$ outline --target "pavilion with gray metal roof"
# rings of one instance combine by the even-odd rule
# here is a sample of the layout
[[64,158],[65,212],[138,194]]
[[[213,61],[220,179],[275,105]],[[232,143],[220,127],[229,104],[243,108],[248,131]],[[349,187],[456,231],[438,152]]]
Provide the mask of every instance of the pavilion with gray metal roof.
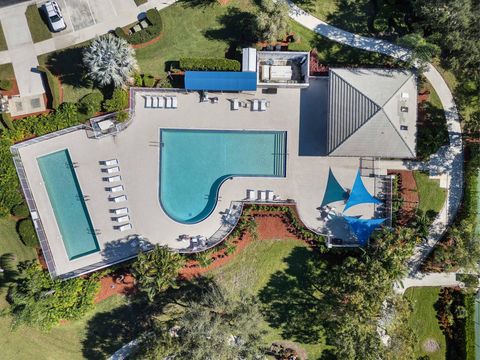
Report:
[[404,70],[378,69],[330,69],[329,82],[327,132],[327,151],[330,156],[366,156],[388,158],[414,158],[416,154],[417,91],[416,78],[414,73]]

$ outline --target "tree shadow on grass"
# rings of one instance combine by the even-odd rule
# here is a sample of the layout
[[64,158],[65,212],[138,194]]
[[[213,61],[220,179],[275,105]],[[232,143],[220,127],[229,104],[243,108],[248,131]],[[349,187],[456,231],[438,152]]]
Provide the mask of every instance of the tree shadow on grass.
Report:
[[236,7],[232,7],[224,14],[219,17],[219,22],[222,27],[217,29],[212,29],[206,30],[204,34],[206,38],[213,40],[219,40],[227,42],[229,45],[229,49],[226,54],[228,58],[240,58],[240,53],[239,48],[251,46],[256,41],[255,28],[256,20],[256,16],[250,12],[244,11]]
[[184,5],[189,7],[196,8],[204,8],[215,5],[218,1],[216,0],[180,0],[179,2]]
[[313,258],[316,254],[303,247],[297,247],[284,259],[288,266],[285,270],[274,273],[271,277],[267,285],[260,291],[259,296],[260,300],[263,305],[263,313],[267,321],[273,328],[280,329],[283,338],[304,343],[318,343],[322,335],[323,329],[318,319],[320,312],[318,295],[312,282],[313,279],[312,272],[314,264]]
[[46,64],[50,70],[55,76],[59,77],[62,83],[70,85],[76,88],[85,87],[91,87],[91,83],[84,78],[85,70],[83,64],[82,55],[84,47],[75,47],[71,48],[67,48],[63,50],[55,52],[48,57]]

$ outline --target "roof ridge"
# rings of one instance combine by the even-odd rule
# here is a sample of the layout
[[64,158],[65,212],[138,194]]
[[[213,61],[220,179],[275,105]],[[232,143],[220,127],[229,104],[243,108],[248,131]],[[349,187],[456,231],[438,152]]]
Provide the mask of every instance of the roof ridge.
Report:
[[402,87],[416,74],[413,73],[403,82],[402,83],[392,94],[384,103],[381,107],[383,108],[384,107],[389,103]]
[[393,123],[389,116],[388,117],[387,111],[386,113],[382,107],[382,111],[385,115],[385,116],[388,120],[388,122],[392,127],[409,150],[413,157],[416,157],[415,150],[412,150],[405,140],[402,135],[397,128]]

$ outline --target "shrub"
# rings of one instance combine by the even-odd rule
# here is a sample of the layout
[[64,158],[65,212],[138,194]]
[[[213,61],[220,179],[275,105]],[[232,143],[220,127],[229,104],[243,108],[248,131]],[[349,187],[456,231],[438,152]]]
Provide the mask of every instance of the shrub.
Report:
[[25,245],[29,247],[36,247],[39,245],[37,235],[35,231],[34,226],[32,220],[30,218],[19,221],[17,230],[20,237],[20,238]]
[[235,60],[220,58],[180,58],[179,65],[182,70],[198,70],[221,71],[240,71],[241,65],[239,61]]
[[146,11],[146,17],[149,22],[153,25],[156,25],[161,27],[162,23],[161,15],[160,15],[159,11],[153,8]]
[[124,89],[116,88],[113,93],[112,98],[104,101],[103,106],[104,110],[108,112],[115,112],[123,110],[127,108],[128,106],[128,95],[127,91],[123,90]]
[[0,89],[5,90],[7,91],[12,89],[12,82],[9,80],[0,80]]
[[21,203],[14,206],[11,211],[13,215],[18,217],[25,218],[29,216],[30,214],[28,207],[25,203]]
[[143,85],[146,87],[154,87],[155,83],[155,79],[152,75],[148,74],[144,74],[143,77]]
[[9,311],[12,318],[12,326],[15,327],[22,324],[29,326],[34,326],[43,330],[49,330],[63,320],[73,320],[81,318],[90,310],[94,308],[94,298],[99,289],[99,282],[97,276],[91,276],[87,278],[78,277],[73,279],[65,280],[51,279],[50,275],[34,261],[19,266],[20,274],[19,280],[10,288],[8,296],[11,304]]
[[196,259],[199,263],[200,267],[207,267],[213,263],[212,255],[210,251],[205,251],[203,252],[197,253],[195,256],[195,261]]
[[138,6],[142,5],[143,4],[147,3],[148,0],[135,0],[135,4]]
[[139,87],[143,86],[143,79],[141,74],[137,73],[135,73],[133,77],[134,82],[134,86]]
[[8,113],[2,112],[2,121],[6,128],[13,130],[14,128],[13,122],[11,117],[10,113]]
[[157,37],[161,32],[161,27],[157,25],[151,25],[146,28],[136,32],[132,34],[127,37],[127,41],[131,44],[140,44],[145,43]]
[[116,115],[116,121],[122,123],[126,121],[129,117],[129,115],[128,111],[118,111]]
[[118,28],[115,28],[114,32],[117,37],[122,38],[128,41],[128,36],[125,32],[121,27],[116,27]]
[[60,99],[60,85],[58,79],[44,66],[39,66],[38,65],[37,70],[45,74],[46,78],[52,103],[51,102],[51,106],[53,109],[57,109],[60,104],[61,100]]
[[86,95],[79,101],[79,105],[78,108],[80,112],[90,117],[101,110],[101,106],[103,101],[103,94],[100,92],[93,92],[91,93]]
[[301,42],[293,42],[288,44],[288,50],[291,51],[295,51],[308,52],[311,50],[311,46],[307,43]]

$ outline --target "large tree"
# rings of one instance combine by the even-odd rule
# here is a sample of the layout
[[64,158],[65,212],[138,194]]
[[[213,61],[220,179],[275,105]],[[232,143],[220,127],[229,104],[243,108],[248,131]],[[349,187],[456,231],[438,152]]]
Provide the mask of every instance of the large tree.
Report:
[[122,87],[131,81],[132,74],[138,67],[134,49],[123,39],[110,35],[106,35],[93,40],[89,46],[83,51],[83,62],[88,73],[88,77],[97,83],[101,86],[112,85],[116,87]]
[[156,245],[150,252],[141,252],[138,256],[136,261],[132,267],[133,274],[140,290],[146,294],[149,300],[153,301],[157,296],[176,284],[179,271],[185,264],[185,258],[181,255],[171,251],[165,246]]
[[257,35],[261,41],[273,42],[277,40],[284,39],[288,31],[289,9],[287,3],[283,0],[274,1],[270,0],[262,0],[261,2],[260,11],[257,18]]
[[264,333],[261,327],[262,316],[257,303],[254,298],[242,296],[238,299],[231,299],[224,290],[212,285],[199,299],[188,303],[183,314],[169,323],[160,322],[153,336],[147,337],[141,347],[138,358],[164,358],[168,356],[172,356],[177,359],[203,360],[205,359],[216,360],[259,359],[263,352],[262,337]]

